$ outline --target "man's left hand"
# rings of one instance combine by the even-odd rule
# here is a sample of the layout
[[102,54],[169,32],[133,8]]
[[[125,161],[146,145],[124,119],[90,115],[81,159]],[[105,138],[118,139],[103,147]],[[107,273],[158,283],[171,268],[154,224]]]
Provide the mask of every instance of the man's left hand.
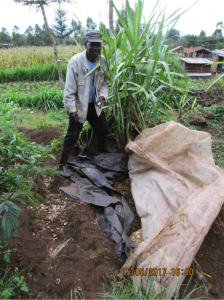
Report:
[[103,96],[100,96],[98,99],[97,103],[96,104],[98,103],[98,106],[100,102],[100,107],[105,99]]

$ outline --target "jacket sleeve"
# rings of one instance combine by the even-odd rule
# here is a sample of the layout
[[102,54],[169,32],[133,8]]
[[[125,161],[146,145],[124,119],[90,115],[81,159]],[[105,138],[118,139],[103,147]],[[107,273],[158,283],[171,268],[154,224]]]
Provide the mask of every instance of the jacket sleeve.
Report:
[[[101,96],[103,96],[105,98],[105,102],[107,102],[108,94],[108,89],[109,81],[104,73],[104,80],[98,93],[99,98]],[[108,73],[108,68],[106,63],[105,63],[104,67],[107,73]]]
[[75,61],[71,59],[68,64],[66,76],[66,82],[63,101],[65,109],[70,113],[76,112],[76,104],[77,84],[77,68],[76,63]]

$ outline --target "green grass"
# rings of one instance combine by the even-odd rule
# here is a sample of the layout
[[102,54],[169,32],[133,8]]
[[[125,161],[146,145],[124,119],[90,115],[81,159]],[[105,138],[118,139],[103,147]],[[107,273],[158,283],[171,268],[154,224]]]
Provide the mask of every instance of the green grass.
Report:
[[[158,294],[156,294],[153,288],[153,282],[154,280],[152,278],[151,284],[147,293],[144,292],[140,289],[135,289],[132,282],[130,278],[125,278],[120,282],[113,284],[112,289],[110,292],[101,294],[97,294],[104,300],[109,299],[119,300],[120,299],[129,299],[150,300],[167,299],[164,295],[165,288],[161,287],[161,292]],[[184,300],[191,299],[195,299],[194,296],[194,292],[199,290],[200,289],[205,292],[206,292],[206,288],[205,286],[199,287],[194,286],[193,289],[190,289],[191,277],[186,284],[183,284],[178,286],[177,290],[172,299],[180,299]],[[208,297],[203,297],[203,299],[208,299]]]
[[46,111],[50,109],[54,109],[57,110],[60,108],[64,108],[63,101],[63,91],[62,91],[57,88],[47,88],[47,87],[43,89],[40,89],[40,91],[32,93],[18,93],[11,90],[7,93],[1,95],[0,100],[8,103],[11,102],[15,103],[22,107],[30,107],[35,108],[42,109]]
[[21,128],[21,127],[29,129],[35,129],[37,130],[49,127],[52,127],[56,129],[60,129],[63,131],[62,132],[66,129],[68,122],[66,111],[63,109],[57,111],[53,111],[51,110],[46,113],[42,111],[35,109],[26,109],[22,110],[22,109],[15,113],[15,117],[14,121],[17,128]]
[[58,81],[45,81],[35,82],[17,81],[19,82],[14,82],[4,83],[0,84],[0,95],[13,92],[18,93],[30,93],[37,92],[45,88],[59,88],[59,84]]
[[34,174],[38,174],[44,176],[52,177],[55,176],[59,176],[59,172],[57,168],[58,167],[45,166],[47,167],[34,167],[32,171],[32,175]]
[[[50,64],[40,65],[36,65],[28,67],[17,66],[16,68],[3,70],[4,69],[0,69],[0,83],[10,82],[21,81],[35,81],[54,80],[58,80],[58,73],[57,66],[54,62]],[[67,64],[63,63],[62,65],[61,63],[62,73],[62,74],[65,79],[66,74]]]

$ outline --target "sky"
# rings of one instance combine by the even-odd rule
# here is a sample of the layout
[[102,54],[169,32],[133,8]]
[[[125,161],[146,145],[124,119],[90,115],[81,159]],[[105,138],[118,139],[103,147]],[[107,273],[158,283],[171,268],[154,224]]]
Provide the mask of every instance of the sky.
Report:
[[[184,13],[176,24],[175,28],[181,32],[181,35],[192,34],[199,35],[202,29],[205,31],[207,35],[211,35],[216,28],[216,24],[220,21],[224,21],[224,0],[198,0],[196,4],[191,7],[188,11]],[[43,24],[43,19],[41,11],[37,11],[33,8],[24,7],[23,5],[14,3],[13,0],[0,0],[0,28],[5,27],[11,35],[14,25],[20,28],[19,32],[23,34],[29,25],[34,28],[36,23],[41,27]],[[73,0],[73,4],[63,4],[62,8],[67,11],[68,20],[68,24],[70,27],[71,19],[73,18],[77,20],[76,17],[86,26],[87,17],[91,17],[98,25],[101,20],[108,28],[109,26],[108,0]],[[190,7],[197,0],[160,0],[161,4],[161,8],[165,9],[166,16],[168,16],[177,9],[182,8],[183,10]],[[157,1],[158,0],[144,0],[144,16],[146,21],[149,17],[151,12]],[[55,13],[57,6],[56,4],[52,4],[45,9],[50,26],[54,23]],[[113,0],[119,10],[125,2],[125,0]],[[135,0],[129,0],[131,6],[134,7]]]

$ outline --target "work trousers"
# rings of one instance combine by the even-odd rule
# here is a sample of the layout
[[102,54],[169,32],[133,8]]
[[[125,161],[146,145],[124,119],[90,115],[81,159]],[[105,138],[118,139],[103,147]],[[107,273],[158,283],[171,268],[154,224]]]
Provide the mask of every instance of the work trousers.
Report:
[[[98,144],[104,144],[105,142],[106,137],[107,133],[107,123],[104,111],[102,111],[99,117],[97,116],[96,112],[93,101],[92,103],[89,103],[88,107],[87,120],[90,124],[97,136],[98,140]],[[69,114],[69,125],[67,131],[67,133],[64,139],[63,146],[63,150],[67,152],[70,152],[74,147],[78,139],[83,126],[83,123],[77,122],[79,121],[75,122],[75,121],[71,114]]]

